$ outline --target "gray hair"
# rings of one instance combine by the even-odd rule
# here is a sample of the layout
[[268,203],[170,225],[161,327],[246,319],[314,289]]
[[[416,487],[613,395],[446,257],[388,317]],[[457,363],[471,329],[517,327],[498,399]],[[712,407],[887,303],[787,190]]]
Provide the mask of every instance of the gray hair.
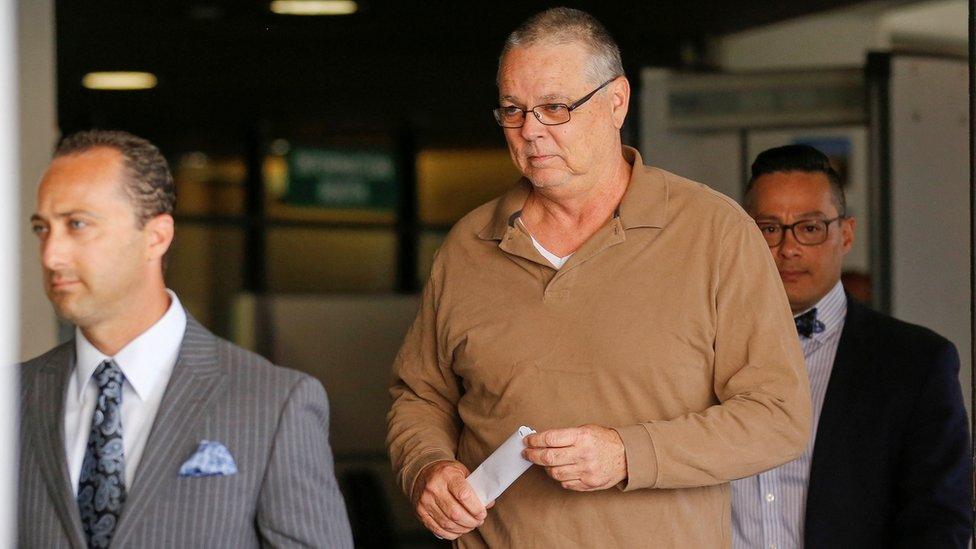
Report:
[[586,69],[586,75],[594,84],[606,81],[624,74],[619,47],[604,26],[591,15],[580,10],[558,6],[539,13],[529,18],[507,37],[500,55],[498,69],[500,73],[504,58],[512,49],[540,44],[551,45],[559,45],[580,42],[591,52],[590,60]]

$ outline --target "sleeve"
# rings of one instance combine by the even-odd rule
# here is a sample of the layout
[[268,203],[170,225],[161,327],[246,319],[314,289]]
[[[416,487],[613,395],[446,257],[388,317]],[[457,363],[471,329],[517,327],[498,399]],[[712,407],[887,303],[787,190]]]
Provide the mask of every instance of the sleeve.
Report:
[[967,547],[972,531],[972,513],[970,509],[973,488],[968,422],[958,378],[959,360],[955,346],[944,340],[941,348],[923,366],[927,374],[902,438],[897,477],[897,507],[892,525],[895,529],[892,537],[898,547]]
[[424,289],[419,312],[407,334],[393,365],[393,377],[390,390],[393,403],[387,417],[388,422],[387,445],[398,484],[406,496],[410,498],[415,480],[423,468],[437,461],[455,460],[461,424],[456,407],[461,395],[460,382],[452,370],[450,361],[440,357],[437,329],[437,303],[436,296],[438,263],[435,257],[434,270]]
[[766,243],[752,222],[736,222],[725,233],[716,250],[717,262],[713,285],[715,329],[714,340],[713,389],[719,403],[704,410],[661,421],[655,421],[616,428],[625,446],[628,477],[619,488],[626,490],[649,488],[681,488],[719,484],[758,473],[799,457],[808,444],[811,428],[811,408],[807,373],[785,291]]
[[267,469],[258,498],[256,523],[262,547],[312,547],[353,548],[351,529],[345,506],[334,472],[333,456],[328,439],[329,425],[328,398],[319,380],[304,375],[293,388],[283,408],[273,443]]

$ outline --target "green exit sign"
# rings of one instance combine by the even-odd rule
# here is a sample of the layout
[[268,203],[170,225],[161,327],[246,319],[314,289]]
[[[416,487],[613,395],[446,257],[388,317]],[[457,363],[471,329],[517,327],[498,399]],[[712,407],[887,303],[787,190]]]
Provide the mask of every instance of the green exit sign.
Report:
[[396,164],[391,154],[373,151],[346,151],[305,148],[293,148],[287,155],[288,173],[288,185],[283,199],[286,204],[337,209],[391,210],[397,206]]

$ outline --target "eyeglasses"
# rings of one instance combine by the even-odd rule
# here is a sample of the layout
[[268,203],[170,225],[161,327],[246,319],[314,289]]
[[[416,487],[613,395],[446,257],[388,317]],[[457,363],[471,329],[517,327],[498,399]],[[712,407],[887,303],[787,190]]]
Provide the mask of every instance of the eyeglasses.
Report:
[[787,230],[791,231],[794,238],[800,245],[813,246],[821,244],[827,240],[829,226],[832,222],[845,219],[845,214],[831,219],[821,220],[804,220],[788,225],[769,222],[756,222],[769,247],[774,248],[782,243]]
[[505,128],[519,128],[523,126],[528,112],[532,112],[539,122],[548,126],[564,124],[570,121],[571,117],[570,113],[585,103],[599,91],[611,82],[619,78],[615,76],[581,98],[571,104],[555,103],[541,104],[526,110],[516,106],[504,106],[493,109],[494,116],[498,124]]

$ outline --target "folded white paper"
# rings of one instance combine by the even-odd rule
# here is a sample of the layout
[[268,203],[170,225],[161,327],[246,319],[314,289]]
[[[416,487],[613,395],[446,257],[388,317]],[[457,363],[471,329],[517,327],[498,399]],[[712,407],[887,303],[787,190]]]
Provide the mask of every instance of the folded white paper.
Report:
[[467,479],[484,505],[494,500],[499,496],[522,474],[533,464],[521,456],[525,447],[522,438],[536,432],[528,427],[522,426],[502,444],[483,462],[476,469]]

